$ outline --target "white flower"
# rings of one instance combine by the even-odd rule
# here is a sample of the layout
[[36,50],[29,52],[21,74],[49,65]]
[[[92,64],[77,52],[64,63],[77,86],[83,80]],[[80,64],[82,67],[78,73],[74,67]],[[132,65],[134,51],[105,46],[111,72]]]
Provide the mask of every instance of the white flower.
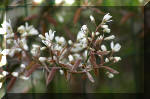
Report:
[[1,58],[0,63],[0,67],[1,67],[7,64],[7,60],[5,55],[1,55],[3,56],[0,56]]
[[17,72],[12,72],[12,76],[17,77],[19,76],[19,73]]
[[39,54],[40,46],[35,44],[33,44],[32,47],[33,47],[31,51],[31,53],[33,56],[37,56]]
[[108,28],[105,28],[103,31],[103,32],[110,33],[112,31]]
[[112,51],[117,52],[120,50],[121,46],[119,43],[118,43],[114,45],[114,44],[113,40],[111,43],[111,47]]
[[44,62],[48,59],[45,57],[39,57],[39,61],[42,62]]
[[77,37],[77,39],[78,41],[84,38],[86,38],[86,36],[84,32],[83,31],[79,31]]
[[8,55],[9,53],[9,49],[5,49],[0,53],[4,55]]
[[103,18],[103,22],[109,22],[110,21],[110,17],[111,19],[112,17],[108,12]]
[[101,33],[98,32],[96,32],[96,36],[97,36]]
[[108,28],[108,25],[101,25],[101,26],[103,29]]
[[107,51],[107,49],[105,45],[101,45],[102,52],[103,51]]
[[8,23],[6,19],[6,15],[5,13],[3,23],[1,24],[2,26],[2,28],[0,28],[0,34],[8,34],[6,33],[10,34],[13,33],[12,26],[11,25],[11,21],[9,19]]
[[106,63],[110,61],[109,60],[108,58],[105,58],[105,61]]
[[81,28],[81,32],[82,31],[85,33],[87,33],[88,30],[87,25],[83,25]]
[[94,31],[93,33],[92,31],[92,37],[96,36],[95,35]]
[[115,38],[115,37],[116,36],[113,35],[109,36],[103,39],[106,40],[111,40]]
[[21,64],[20,67],[24,69],[25,67],[26,69],[26,65],[25,64]]
[[30,27],[26,21],[25,25],[26,26],[22,25],[20,27],[19,26],[17,30],[20,34],[21,33],[22,38],[23,37],[28,36],[38,35],[39,33],[31,24]]
[[18,77],[24,80],[28,80],[30,78],[28,77],[20,75],[22,76]]
[[66,43],[66,41],[64,37],[62,37],[56,36],[55,39],[57,44],[61,45],[59,46],[64,46]]
[[75,60],[80,59],[82,59],[81,55],[77,53],[75,53],[74,55],[73,53],[73,58],[74,56]]
[[50,47],[53,39],[54,39],[55,31],[52,31],[50,28],[49,33],[45,33],[45,38],[44,36],[40,34],[39,36],[42,40],[43,44],[44,44],[49,47]]
[[62,76],[64,73],[64,71],[60,69],[59,71]]
[[52,41],[54,39],[55,31],[52,31],[50,28],[49,33],[50,34],[46,33],[45,34],[46,40],[48,40]]
[[22,47],[23,47],[24,50],[28,50],[29,48],[28,47],[26,38],[21,38],[20,42]]
[[53,49],[54,50],[60,51],[64,48],[58,44],[56,44]]
[[6,71],[2,71],[3,76],[9,75],[8,74],[8,72]]
[[86,49],[83,54],[84,58],[87,58],[88,52]]
[[79,43],[75,43],[73,47],[71,48],[71,52],[78,52],[84,49],[84,47],[82,46],[83,45]]
[[121,57],[116,57],[118,56],[114,57],[114,62],[117,62],[121,60]]
[[2,88],[3,83],[1,81],[0,84],[0,88]]
[[115,75],[109,72],[106,72],[106,73],[108,77],[109,78],[113,78],[114,76]]
[[45,38],[43,35],[39,34],[39,36],[43,41]]
[[101,40],[105,37],[101,35],[96,39]]
[[71,55],[69,55],[68,58],[70,62],[74,60],[73,56]]
[[91,14],[90,16],[90,20],[93,22],[95,22],[95,20],[93,16]]
[[72,40],[68,40],[68,44],[71,45],[73,44]]
[[40,50],[42,50],[42,51],[46,49],[46,47],[41,47]]

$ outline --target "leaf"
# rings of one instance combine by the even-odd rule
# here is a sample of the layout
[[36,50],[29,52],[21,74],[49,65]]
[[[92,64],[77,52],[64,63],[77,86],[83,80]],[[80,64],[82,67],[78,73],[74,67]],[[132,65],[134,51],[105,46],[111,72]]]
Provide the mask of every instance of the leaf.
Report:
[[92,52],[90,55],[90,62],[92,63],[94,70],[95,75],[98,75],[98,67],[97,69],[98,66],[96,62],[96,59],[94,54]]
[[73,21],[75,25],[76,24],[80,16],[80,14],[82,10],[82,8],[78,8],[75,13]]
[[93,83],[95,82],[92,76],[89,72],[86,72],[86,74],[89,80]]
[[110,72],[114,74],[119,74],[119,72],[107,66],[101,66],[101,68],[105,68],[106,69]]
[[56,67],[52,67],[51,71],[48,76],[46,81],[46,85],[48,85],[53,79],[55,75],[57,68]]
[[26,75],[28,78],[40,65],[39,64],[36,64],[32,65],[32,66],[28,71]]
[[100,10],[101,9],[95,8],[90,8],[97,13],[102,14],[103,14],[105,13]]
[[77,69],[77,68],[80,64],[81,63],[81,59],[78,59],[75,63],[72,68],[73,71]]
[[107,55],[111,52],[109,51],[98,51],[97,54],[103,56],[103,55]]
[[13,86],[16,80],[16,79],[17,78],[12,76],[10,81],[8,85],[7,86],[7,91],[11,91],[10,90]]
[[24,19],[24,21],[28,21],[36,18],[39,16],[36,14],[32,14],[34,15],[29,16]]
[[133,16],[134,16],[134,13],[128,12],[130,13],[125,14],[122,18],[120,22],[122,24],[124,24],[127,20]]
[[59,63],[61,66],[70,70],[72,70],[72,66],[71,66],[67,64]]
[[46,14],[45,17],[48,21],[48,22],[54,24],[52,25],[57,26],[57,24],[56,20],[52,17],[50,15]]

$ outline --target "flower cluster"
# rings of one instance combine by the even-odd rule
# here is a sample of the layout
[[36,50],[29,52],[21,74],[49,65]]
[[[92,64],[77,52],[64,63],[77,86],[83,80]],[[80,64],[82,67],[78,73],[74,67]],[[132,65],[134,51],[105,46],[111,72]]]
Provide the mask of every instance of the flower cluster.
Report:
[[[5,35],[7,47],[8,48],[0,52],[0,67],[6,65],[7,63],[6,56],[9,56],[9,58],[13,58],[20,62],[20,69],[16,71],[10,72],[8,72],[2,69],[0,75],[0,80],[4,81],[4,76],[5,78],[8,74],[14,77],[18,77],[25,80],[29,79],[29,77],[35,69],[41,68],[45,69],[48,74],[46,81],[46,84],[49,84],[51,80],[52,80],[54,76],[56,71],[59,71],[61,75],[65,76],[68,81],[73,73],[86,74],[88,78],[92,83],[95,82],[93,76],[92,78],[91,72],[94,72],[96,76],[98,73],[99,68],[103,68],[105,70],[106,74],[109,78],[113,78],[115,74],[118,74],[119,72],[108,66],[119,61],[122,59],[118,56],[114,56],[114,53],[119,52],[122,46],[118,43],[114,44],[116,36],[110,34],[111,30],[108,24],[107,23],[112,21],[111,19],[112,17],[108,12],[103,18],[101,23],[98,25],[96,25],[95,20],[95,19],[92,15],[90,16],[91,22],[95,24],[96,28],[94,31],[89,29],[87,25],[83,25],[79,31],[77,35],[76,41],[74,43],[71,39],[67,41],[63,36],[56,36],[56,31],[51,30],[43,35],[38,32],[32,25],[28,25],[28,23],[25,23],[25,27],[24,25],[22,25],[18,27],[16,32],[13,32],[10,21],[8,22],[5,20],[2,25],[2,28],[0,28],[0,33],[4,35]],[[32,44],[31,51],[26,38],[29,36],[36,36],[37,34],[41,41],[41,45],[39,44]],[[2,87],[2,83],[0,83],[0,88]],[[20,56],[16,56],[16,54],[18,55]],[[44,53],[46,54],[41,54]]]
[[[20,64],[21,70],[18,71],[18,70],[14,72],[8,72],[2,69],[1,67],[7,65],[8,61],[7,63],[7,58],[6,58],[7,56],[12,58],[15,59],[15,55],[20,53],[22,54],[22,58],[25,56],[23,56],[26,50],[27,52],[29,49],[29,47],[27,43],[27,36],[32,36],[37,35],[39,34],[37,30],[31,25],[30,27],[27,22],[26,24],[25,22],[25,26],[23,25],[19,26],[16,33],[14,33],[11,25],[11,21],[6,21],[6,14],[4,17],[4,20],[2,24],[1,25],[2,27],[0,29],[0,34],[4,36],[3,38],[5,39],[2,41],[6,44],[4,44],[5,49],[4,50],[0,50],[0,72],[1,70],[0,77],[0,88],[2,87],[3,83],[6,79],[5,79],[7,75],[10,75],[14,77],[18,77],[22,79],[26,80],[29,78],[27,77],[22,73],[23,69],[25,69],[25,64]],[[16,59],[18,60],[17,57]],[[19,37],[18,35],[19,33]]]
[[[66,41],[64,37],[61,37],[55,36],[55,30],[53,33],[51,29],[49,32],[49,34],[45,32],[45,36],[44,36],[40,34],[39,36],[46,47],[44,47],[44,49],[48,48],[52,56],[46,57],[39,57],[39,61],[43,64],[44,62],[45,66],[48,63],[53,65],[48,66],[48,64],[47,67],[55,66],[57,67],[58,65],[60,73],[63,74],[63,72],[67,72],[68,76],[69,75],[72,73],[84,73],[87,75],[91,82],[94,82],[94,80],[91,75],[90,72],[91,71],[99,68],[103,68],[107,70],[106,74],[107,74],[109,78],[113,78],[114,76],[114,74],[118,74],[119,72],[113,69],[108,66],[104,66],[113,62],[114,63],[115,63],[121,60],[121,58],[117,56],[113,56],[114,53],[119,51],[121,47],[122,46],[118,43],[114,44],[115,35],[104,36],[110,34],[111,31],[108,26],[107,23],[113,21],[109,19],[113,18],[112,17],[109,13],[105,15],[101,23],[96,27],[96,31],[95,32],[91,32],[88,28],[86,24],[82,26],[80,31],[78,32],[76,42],[74,43],[70,40],[69,39],[67,44]],[[108,50],[108,47],[103,43],[109,43],[110,41],[110,50]],[[91,14],[90,18],[93,23],[95,22],[95,20],[93,16]],[[99,64],[98,65],[97,60],[101,60]],[[98,58],[95,57],[98,56]],[[54,39],[55,37],[55,41]]]

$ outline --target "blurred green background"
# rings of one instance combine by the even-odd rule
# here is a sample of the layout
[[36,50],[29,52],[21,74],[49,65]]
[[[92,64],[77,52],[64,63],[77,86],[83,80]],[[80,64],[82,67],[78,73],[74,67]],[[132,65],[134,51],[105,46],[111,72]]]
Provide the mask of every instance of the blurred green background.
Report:
[[[45,84],[45,78],[44,74],[42,70],[38,70],[34,72],[31,79],[27,81],[20,80],[18,79],[15,83],[13,87],[9,92],[21,93],[19,92],[36,93],[46,93],[44,92],[53,93],[73,93],[71,92],[80,93],[139,93],[144,92],[144,9],[142,5],[147,1],[137,0],[84,0],[77,0],[72,3],[65,2],[59,2],[62,0],[46,0],[40,3],[36,3],[35,1],[29,0],[2,0],[0,4],[1,21],[2,23],[2,16],[6,10],[7,12],[7,18],[11,19],[14,30],[20,25],[25,23],[26,21],[35,26],[41,33],[45,33],[50,29],[56,30],[56,35],[60,35],[64,36],[68,39],[76,40],[76,35],[80,29],[82,25],[86,24],[90,30],[93,30],[94,28],[90,21],[89,16],[91,15],[95,16],[96,24],[100,23],[105,13],[110,13],[113,17],[113,22],[109,24],[112,32],[112,34],[116,35],[116,42],[121,43],[122,47],[121,51],[115,55],[122,57],[122,61],[112,66],[114,68],[120,72],[120,74],[115,76],[113,79],[109,79],[104,73],[101,69],[99,76],[93,78],[97,81],[93,84],[83,77],[83,75],[73,75],[73,76],[70,82],[66,81],[64,76],[63,76],[58,72],[53,80],[48,87]],[[37,39],[31,40],[30,38],[29,42],[33,42],[37,43]]]

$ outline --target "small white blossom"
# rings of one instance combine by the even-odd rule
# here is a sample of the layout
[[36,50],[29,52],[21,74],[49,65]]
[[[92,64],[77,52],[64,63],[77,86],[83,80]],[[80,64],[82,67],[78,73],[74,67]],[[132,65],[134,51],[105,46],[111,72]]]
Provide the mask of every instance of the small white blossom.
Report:
[[18,39],[21,45],[24,49],[24,50],[28,50],[29,48],[28,47],[26,38],[21,38],[21,40]]
[[108,63],[109,61],[109,59],[107,58],[105,58],[105,62]]
[[75,60],[80,59],[82,59],[81,55],[77,53],[75,53],[74,55],[73,53],[73,58],[74,56]]
[[68,44],[71,45],[73,44],[72,40],[68,40]]
[[94,31],[93,33],[92,31],[92,37],[96,36],[95,35]]
[[44,62],[48,59],[45,57],[39,57],[39,61],[42,62]]
[[88,30],[87,25],[83,25],[81,28],[81,32],[82,31],[85,33],[87,33]]
[[2,73],[4,76],[8,75],[8,72],[6,71],[2,71]]
[[95,22],[95,20],[93,16],[91,14],[90,16],[90,20],[93,22]]
[[1,55],[3,56],[0,56],[1,58],[0,63],[0,67],[6,65],[7,64],[7,60],[5,55]]
[[103,32],[110,33],[112,31],[108,28],[105,28],[103,31]]
[[38,35],[40,33],[32,26],[34,25],[30,25],[30,27],[26,21],[25,25],[26,26],[22,25],[20,27],[19,26],[17,30],[20,34],[21,33],[22,38],[23,37],[28,36]]
[[66,43],[66,41],[64,37],[55,36],[57,37],[55,37],[56,43],[57,43],[62,46],[64,46]]
[[40,34],[39,33],[39,38],[41,38],[43,40],[46,38],[42,35]]
[[64,73],[64,71],[60,69],[59,71],[62,76]]
[[104,40],[111,40],[115,38],[115,36],[113,35],[110,36],[106,37],[105,36]]
[[82,39],[86,38],[86,36],[84,32],[83,31],[79,31],[77,35],[77,39],[78,41]]
[[116,57],[118,56],[114,57],[114,62],[117,62],[121,60],[121,57]]
[[8,55],[9,53],[9,49],[5,49],[0,53],[3,55]]
[[[10,19],[7,23],[6,17],[6,13],[4,16],[4,20],[2,24],[1,23],[2,27],[1,29],[0,27],[0,34],[5,34],[8,35],[6,34],[11,35],[13,34],[14,35],[11,24],[11,23]],[[6,37],[7,39],[7,36]]]
[[83,54],[83,55],[86,60],[88,53],[88,51],[86,49]]
[[119,43],[118,43],[114,45],[114,44],[113,40],[111,43],[111,47],[112,51],[117,52],[120,50],[121,46]]
[[0,90],[2,87],[3,83],[1,81],[0,84]]
[[103,18],[103,22],[109,22],[110,21],[110,17],[111,19],[112,17],[108,12]]
[[71,55],[69,55],[68,58],[70,62],[74,60],[73,56]]
[[46,49],[46,47],[41,47],[40,50],[42,50],[42,51]]
[[97,38],[100,40],[101,40],[105,37],[101,35]]
[[115,75],[109,72],[106,72],[106,73],[108,77],[109,78],[113,78],[114,76]]
[[107,49],[105,45],[101,45],[102,52],[103,51],[107,51]]
[[101,26],[103,29],[108,28],[108,25],[101,25]]
[[38,36],[42,39],[43,44],[44,44],[49,47],[52,45],[52,40],[53,40],[55,35],[55,31],[52,31],[50,28],[49,33],[45,33],[45,37],[41,35]]
[[12,72],[12,76],[17,77],[19,76],[19,73],[17,72]]
[[40,46],[36,44],[33,44],[32,46],[31,53],[33,56],[37,56],[39,54]]
[[25,67],[26,69],[26,65],[25,64],[21,64],[20,67],[24,69]]
[[24,80],[28,80],[30,78],[22,75],[18,78],[20,78]]
[[96,32],[96,36],[97,36],[101,33],[98,32]]

